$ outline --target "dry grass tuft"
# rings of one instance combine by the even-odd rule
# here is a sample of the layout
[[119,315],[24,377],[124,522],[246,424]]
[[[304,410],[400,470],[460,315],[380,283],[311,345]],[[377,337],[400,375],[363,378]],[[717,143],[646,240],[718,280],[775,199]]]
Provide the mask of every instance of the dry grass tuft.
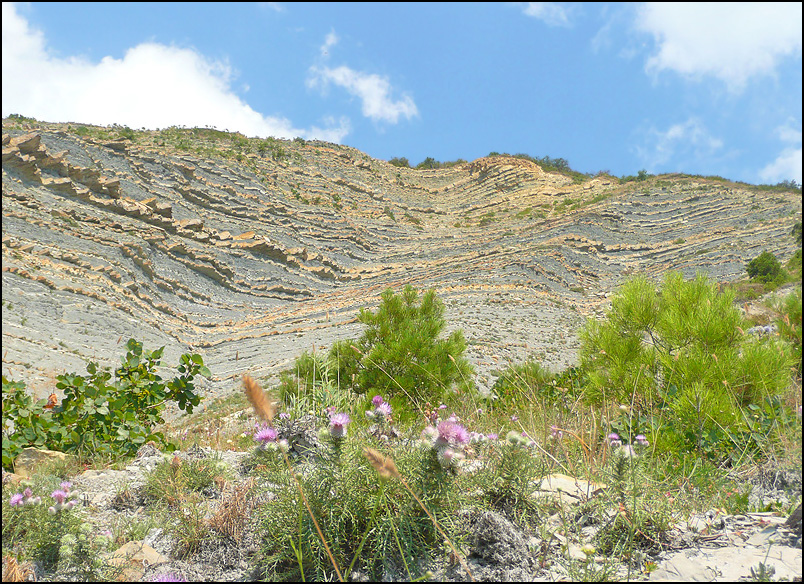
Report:
[[252,478],[244,483],[234,486],[228,497],[222,501],[214,515],[209,520],[210,527],[222,534],[230,537],[239,543],[248,518],[254,506],[254,500],[252,496],[252,492],[254,485],[254,479]]
[[34,573],[29,564],[30,563],[20,564],[14,556],[10,555],[4,555],[2,562],[2,582],[23,582],[32,579],[35,581]]

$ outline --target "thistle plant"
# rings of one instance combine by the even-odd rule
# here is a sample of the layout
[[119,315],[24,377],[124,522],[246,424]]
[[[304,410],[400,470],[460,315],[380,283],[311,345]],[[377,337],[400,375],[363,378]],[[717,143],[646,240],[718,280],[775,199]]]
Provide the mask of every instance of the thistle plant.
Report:
[[527,520],[534,511],[535,506],[529,492],[533,481],[544,471],[538,465],[538,458],[534,457],[535,441],[522,433],[515,431],[509,431],[504,440],[493,443],[489,461],[480,474],[480,481],[484,486],[484,499],[494,507],[510,515],[517,521]]
[[[22,556],[34,557],[42,561],[45,569],[54,569],[59,559],[59,551],[62,537],[68,534],[76,534],[82,521],[75,506],[75,493],[70,491],[71,485],[65,481],[60,484],[48,481],[36,487],[33,482],[25,481],[23,492],[10,495],[7,499],[4,492],[3,503],[2,540],[4,549],[14,549]],[[34,495],[37,490],[44,492],[52,491],[50,495]],[[53,502],[49,507],[47,501]]]
[[112,572],[121,570],[112,566],[103,560],[104,554],[111,550],[111,532],[98,532],[90,523],[82,523],[76,533],[66,533],[60,540],[58,568],[58,573],[63,576],[73,577],[81,581],[102,581],[111,579]]

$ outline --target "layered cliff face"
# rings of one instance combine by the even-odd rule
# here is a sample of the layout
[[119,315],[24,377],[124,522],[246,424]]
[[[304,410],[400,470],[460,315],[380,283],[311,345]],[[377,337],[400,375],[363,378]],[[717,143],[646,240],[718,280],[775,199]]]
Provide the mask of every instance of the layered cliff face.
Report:
[[243,371],[259,377],[288,367],[302,351],[327,348],[335,339],[359,336],[358,309],[376,307],[382,290],[411,284],[420,289],[434,287],[446,305],[449,329],[463,328],[483,385],[490,370],[533,353],[554,370],[573,363],[582,317],[600,314],[610,293],[630,274],[643,273],[658,280],[669,269],[691,276],[700,269],[719,282],[745,277],[745,264],[766,248],[784,260],[794,252],[791,226],[802,217],[798,193],[762,190],[721,180],[672,175],[625,183],[605,175],[578,182],[522,159],[495,156],[437,171],[399,168],[348,147],[321,142],[258,140],[211,130],[120,131],[86,126],[3,120],[3,374],[24,381],[42,396],[54,376],[67,371],[83,372],[87,360],[116,366],[127,338],[134,337],[151,349],[166,345],[164,365],[173,366],[182,352],[199,351],[215,376],[206,389],[225,392]]

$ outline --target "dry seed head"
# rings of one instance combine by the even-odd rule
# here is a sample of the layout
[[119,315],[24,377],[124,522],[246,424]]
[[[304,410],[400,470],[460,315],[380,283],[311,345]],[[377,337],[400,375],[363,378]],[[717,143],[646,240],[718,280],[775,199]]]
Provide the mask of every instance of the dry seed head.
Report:
[[389,457],[387,457],[375,450],[370,448],[366,448],[362,451],[371,464],[382,478],[389,478],[392,476],[401,480],[401,476],[393,460]]
[[276,413],[277,407],[276,402],[272,401],[266,393],[254,379],[248,375],[244,373],[243,380],[246,396],[253,407],[257,416],[271,424]]

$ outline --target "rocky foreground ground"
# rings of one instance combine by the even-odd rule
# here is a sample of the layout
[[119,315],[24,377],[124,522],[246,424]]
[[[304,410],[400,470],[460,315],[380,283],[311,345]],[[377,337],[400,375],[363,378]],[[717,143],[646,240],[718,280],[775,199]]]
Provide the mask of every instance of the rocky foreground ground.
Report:
[[[466,565],[471,572],[453,558],[434,558],[428,566],[437,581],[581,581],[604,577],[608,580],[734,582],[772,578],[776,581],[802,581],[801,508],[789,518],[770,512],[729,515],[715,508],[688,517],[676,516],[666,537],[632,568],[594,553],[588,557],[582,550],[617,512],[601,515],[590,512],[588,502],[607,496],[608,486],[553,473],[534,484],[533,497],[551,499],[540,530],[523,528],[496,511],[466,511],[458,514],[467,534]],[[210,521],[224,509],[233,509],[233,500],[246,510],[261,497],[272,497],[271,481],[256,484],[248,476],[248,452],[218,451],[198,447],[168,455],[147,444],[125,469],[88,470],[73,480],[73,488],[83,502],[83,511],[98,531],[145,520],[144,476],[165,459],[174,464],[216,456],[236,478],[230,482],[217,482],[205,490],[200,514],[220,529],[221,521]],[[176,543],[164,527],[153,527],[141,541],[130,541],[115,552],[124,569],[120,579],[146,582],[167,575],[187,581],[254,581],[264,577],[257,564],[260,542],[258,521],[245,521],[243,530],[227,530],[205,539],[191,557],[183,557],[176,549]],[[757,508],[776,504],[786,506],[801,498],[801,468],[795,469],[766,468],[750,476],[738,477],[750,486],[750,504]],[[315,443],[315,428],[296,424],[279,433],[292,442]],[[45,573],[39,563],[25,565],[27,571],[41,581],[71,580],[70,573]],[[46,460],[39,454],[19,464],[22,473]],[[405,573],[388,572],[387,580],[406,580]],[[348,580],[367,581],[358,569],[349,575]]]

